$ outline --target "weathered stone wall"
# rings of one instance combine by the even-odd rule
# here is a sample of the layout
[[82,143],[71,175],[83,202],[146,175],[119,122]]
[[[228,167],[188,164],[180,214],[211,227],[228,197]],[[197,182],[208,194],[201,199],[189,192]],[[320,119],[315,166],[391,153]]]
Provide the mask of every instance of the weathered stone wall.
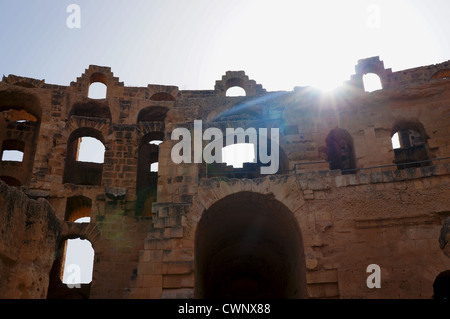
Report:
[[50,272],[55,256],[57,246],[61,237],[61,224],[48,202],[42,199],[36,201],[28,198],[24,193],[15,188],[7,186],[4,182],[0,181],[0,227],[1,231],[0,250],[0,298],[46,298]]
[[[230,195],[249,192],[273,198],[287,206],[295,217],[301,230],[304,244],[308,298],[431,298],[433,294],[433,282],[438,273],[450,267],[450,261],[439,248],[438,240],[443,221],[449,214],[448,198],[450,190],[449,165],[432,169],[410,169],[399,174],[391,172],[376,172],[345,176],[338,174],[334,176],[328,172],[272,177],[254,180],[203,179],[200,183],[189,212],[185,206],[159,205],[153,231],[147,236],[145,248],[141,253],[137,276],[130,292],[130,297],[153,298],[158,297],[181,298],[194,296],[194,279],[195,271],[194,248],[196,228],[204,213],[209,207]],[[382,289],[368,289],[366,282],[368,275],[366,268],[371,264],[378,264],[381,268]],[[239,200],[248,201],[248,197],[240,196]]]
[[[91,66],[69,86],[50,85],[44,81],[9,75],[0,82],[0,126],[10,129],[9,137],[0,131],[0,141],[11,138],[28,143],[23,163],[0,162],[0,178],[15,177],[29,197],[47,199],[62,226],[58,255],[63,255],[64,240],[81,237],[90,241],[95,251],[93,279],[81,297],[100,298],[189,298],[201,295],[196,290],[200,257],[196,241],[197,229],[206,213],[224,212],[228,203],[238,210],[237,201],[254,203],[268,219],[257,219],[267,232],[262,236],[268,247],[249,241],[260,255],[268,269],[278,270],[281,264],[272,264],[261,255],[265,248],[268,256],[288,241],[278,229],[290,229],[294,220],[301,236],[296,254],[306,288],[306,296],[312,298],[431,298],[433,281],[438,274],[450,268],[450,261],[439,247],[440,230],[450,211],[449,195],[450,119],[450,81],[446,79],[447,63],[392,73],[377,57],[359,61],[351,81],[333,94],[325,94],[307,86],[287,92],[268,92],[241,71],[228,72],[216,82],[213,90],[195,91],[180,91],[175,86],[151,85],[144,87],[125,87],[108,67]],[[171,141],[172,130],[181,126],[193,131],[193,120],[203,120],[203,128],[275,128],[280,128],[279,148],[284,171],[274,175],[225,175],[233,169],[199,163],[174,163],[171,158],[172,147],[179,141]],[[394,132],[416,130],[425,142],[420,150],[429,161],[406,168],[398,165],[398,155],[390,142]],[[81,135],[98,138],[105,147],[104,164],[81,163],[73,159],[76,141]],[[149,162],[142,164],[144,149],[151,139],[164,141],[158,147],[158,177],[148,175]],[[27,124],[11,123],[9,109],[28,112],[35,117],[39,133],[32,144]],[[361,76],[369,71],[380,75],[384,89],[370,93],[363,92]],[[381,266],[382,289],[370,289],[366,287],[367,266],[373,262]],[[103,82],[107,87],[106,99],[94,100],[86,97],[91,82]],[[241,86],[247,93],[242,97],[226,97],[225,92],[231,86]],[[284,220],[268,222],[271,210],[283,210]],[[224,250],[230,250],[232,240],[241,237],[230,230],[236,238],[223,236]],[[75,217],[91,217],[89,224],[74,224]],[[58,291],[57,284],[53,296],[70,297],[70,291]],[[339,159],[338,168],[331,170],[330,160]],[[286,252],[279,253],[293,263]],[[152,159],[147,151],[144,161]],[[233,286],[235,282],[230,279],[226,284]],[[9,272],[5,278],[15,278]],[[292,296],[302,296],[297,290]]]

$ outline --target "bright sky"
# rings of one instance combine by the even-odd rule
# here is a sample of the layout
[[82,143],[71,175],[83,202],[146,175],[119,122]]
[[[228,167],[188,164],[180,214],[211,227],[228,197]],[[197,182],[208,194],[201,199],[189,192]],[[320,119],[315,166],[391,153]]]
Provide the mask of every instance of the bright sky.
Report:
[[[309,1],[291,0],[110,0],[106,1],[86,0],[41,0],[0,0],[0,72],[6,75],[12,74],[45,80],[50,84],[68,85],[83,73],[90,64],[109,66],[117,77],[127,86],[146,86],[150,84],[174,85],[183,90],[210,90],[227,70],[244,70],[248,76],[269,91],[292,90],[296,86],[310,85],[325,88],[332,88],[351,78],[358,59],[377,56],[384,61],[385,67],[396,71],[450,60],[450,20],[448,16],[450,5],[449,0],[411,0],[379,1],[373,0]],[[69,28],[66,21],[72,13],[65,11],[70,4],[77,4],[80,9],[80,28]],[[82,277],[90,280],[83,269]]]
[[[0,70],[4,75],[12,74],[45,79],[47,83],[68,85],[84,72],[89,64],[110,66],[115,75],[128,86],[146,86],[150,84],[176,85],[181,89],[213,89],[215,82],[228,70],[242,70],[269,91],[291,90],[296,86],[310,85],[327,87],[337,85],[350,78],[358,59],[379,55],[387,67],[395,71],[450,60],[450,41],[446,38],[450,31],[450,20],[448,14],[450,7],[448,0],[409,1],[343,0],[339,1],[263,0],[115,0],[101,1],[91,0],[49,1],[0,0]],[[65,21],[72,14],[65,11],[72,2],[80,7],[80,28],[69,28]]]

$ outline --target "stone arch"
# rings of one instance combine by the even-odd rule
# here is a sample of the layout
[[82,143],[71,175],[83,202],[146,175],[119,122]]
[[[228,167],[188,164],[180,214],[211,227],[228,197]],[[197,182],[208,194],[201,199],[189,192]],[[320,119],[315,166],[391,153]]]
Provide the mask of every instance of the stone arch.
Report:
[[364,90],[363,75],[371,73],[376,74],[380,79],[381,84],[381,88],[383,89],[387,88],[388,84],[388,80],[392,73],[392,69],[385,69],[384,62],[380,60],[378,56],[373,57],[364,59],[360,59],[355,67],[355,74],[351,76],[351,79],[349,83],[353,86],[358,88]]
[[169,111],[167,107],[161,106],[149,106],[140,110],[139,114],[138,112],[137,122],[164,122],[168,112]]
[[[254,146],[254,154],[256,161],[254,162],[244,162],[243,167],[241,168],[236,168],[226,163],[215,163],[217,162],[207,164],[204,160],[200,169],[200,176],[205,177],[216,177],[221,176],[229,178],[241,178],[252,179],[266,176],[265,174],[261,174],[261,167],[270,165],[272,163],[262,163],[259,154],[259,139],[260,137],[257,129],[256,139],[256,143]],[[278,149],[278,170],[273,174],[275,175],[286,174],[290,172],[290,167],[289,160],[281,143],[276,143],[275,145]],[[272,154],[270,137],[267,137],[267,154]],[[227,135],[223,135],[223,146],[222,151],[226,146],[226,139]],[[245,143],[251,143],[251,138],[247,135],[245,139]],[[204,146],[205,150],[208,149],[208,146]]]
[[84,117],[70,117],[66,125],[65,129],[62,130],[61,135],[62,140],[68,140],[72,133],[78,130],[94,130],[99,132],[101,137],[102,137],[101,142],[106,145],[106,141],[104,137],[108,136],[110,132],[111,127],[110,126],[111,121],[108,119],[95,119],[95,120]]
[[434,293],[433,298],[439,300],[450,300],[450,270],[447,270],[442,272],[436,277],[434,282],[433,283],[433,289]]
[[0,175],[0,180],[1,180],[7,184],[7,185],[12,186],[18,187],[22,185],[22,183],[18,180],[15,178],[11,176],[2,175],[1,177]]
[[80,195],[76,196],[71,196],[66,199],[66,207],[65,216],[64,220],[71,222],[73,222],[79,218],[86,217],[91,217],[92,200],[90,198]]
[[327,151],[327,160],[330,166],[330,170],[338,169],[342,170],[342,174],[350,174],[355,173],[356,168],[356,164],[355,151],[353,140],[351,136],[345,129],[340,128],[336,128],[331,130],[326,139]]
[[252,96],[266,93],[266,91],[261,85],[256,83],[256,81],[252,80],[246,75],[244,71],[227,71],[225,75],[223,76],[221,80],[216,81],[214,89],[218,95],[225,96],[228,89],[235,86],[241,87],[245,92],[247,96]]
[[150,171],[150,164],[159,162],[159,145],[149,143],[156,140],[164,141],[164,133],[155,131],[146,134],[140,139],[138,151],[138,160],[136,182],[136,193],[137,197],[136,208],[136,215],[142,215],[151,216],[152,212],[152,203],[156,202],[158,178],[158,172],[154,172]]
[[29,93],[25,93],[20,91],[4,91],[0,93],[0,111],[6,111],[10,109],[19,111],[23,110],[32,115],[40,122],[42,115],[42,110],[39,99],[34,95]]
[[75,103],[72,107],[69,113],[68,117],[77,116],[87,117],[92,118],[102,118],[111,120],[111,114],[108,104],[104,103],[94,100],[90,100],[84,103],[80,102]]
[[[304,187],[298,183],[296,174],[287,174],[285,175],[271,175],[258,179],[257,183],[248,179],[244,179],[224,180],[220,178],[215,178],[206,180],[202,180],[197,191],[198,195],[191,208],[191,213],[195,221],[199,220],[203,211],[208,208],[216,202],[227,196],[243,191],[251,191],[274,199],[284,204],[288,209],[296,214],[299,210],[304,205],[305,201],[302,195]],[[285,189],[290,191],[284,192],[279,192],[275,191],[281,186]]]
[[91,283],[78,285],[78,287],[70,288],[62,282],[66,252],[66,246],[69,239],[83,239],[88,241],[91,245],[94,252],[94,259],[93,261],[95,269],[95,256],[102,253],[98,250],[103,246],[98,244],[101,238],[101,234],[95,222],[85,223],[75,223],[66,221],[62,223],[62,230],[60,242],[57,248],[54,262],[50,273],[48,294],[46,298],[53,299],[88,299],[90,295],[91,285],[94,279],[93,277]]
[[368,93],[382,89],[382,85],[380,76],[374,73],[367,73],[362,76],[363,85],[365,92],[370,92]]
[[61,242],[68,239],[73,239],[77,238],[89,240],[95,250],[97,248],[99,239],[101,238],[101,234],[99,229],[95,222],[86,223],[82,223],[64,222],[62,232]]
[[146,98],[152,101],[162,102],[165,103],[177,101],[176,100],[179,92],[178,87],[174,86],[157,85],[153,84],[149,84],[147,87],[146,96]]
[[38,142],[42,112],[40,101],[35,95],[19,91],[5,91],[0,93],[0,147],[6,146],[5,150],[14,150],[23,152],[22,163],[5,161],[0,161],[0,175],[10,175],[19,181],[23,185],[28,185],[32,177],[32,169]]
[[306,271],[303,241],[300,228],[291,210],[272,196],[246,191],[242,191],[227,196],[219,200],[203,211],[195,233],[195,297],[200,298],[306,298]]
[[67,147],[63,179],[63,183],[71,183],[81,185],[101,185],[103,170],[103,163],[82,162],[78,162],[76,157],[79,149],[79,139],[82,137],[93,137],[102,143],[106,150],[105,141],[102,132],[91,127],[82,127],[73,131],[69,136],[67,140]]
[[394,149],[394,163],[397,164],[398,169],[413,167],[419,167],[431,165],[431,162],[428,161],[431,157],[427,141],[429,138],[422,123],[421,123],[416,120],[399,120],[394,123],[391,132],[391,139],[396,133],[398,134],[399,148]]
[[159,93],[154,93],[150,98],[150,100],[155,101],[175,101],[176,99],[175,97],[168,93],[164,92],[157,92]]
[[91,244],[94,255],[92,260],[93,266],[95,263],[95,256],[98,252],[96,249],[96,242],[100,236],[100,232],[94,224],[88,224],[87,228],[84,225],[64,222],[63,225],[63,229],[62,236],[56,251],[55,259],[53,263],[49,278],[49,284],[47,296],[48,299],[89,299],[91,288],[91,284],[94,280],[93,277],[91,282],[86,284],[82,283],[73,287],[63,284],[63,277],[66,258],[68,240],[77,238],[86,240]]
[[[106,99],[108,91],[108,86],[107,84],[108,82],[105,74],[98,72],[91,74],[89,83],[88,94],[87,98],[92,99],[99,100]],[[95,85],[95,87],[92,86]]]
[[111,96],[111,92],[115,92],[110,88],[118,87],[118,86],[122,87],[124,86],[123,82],[119,82],[119,78],[115,77],[110,67],[100,66],[94,65],[90,65],[81,76],[77,78],[76,82],[71,82],[70,86],[76,89],[79,93],[85,97],[89,96],[88,95],[90,84],[97,82],[102,83],[107,87],[106,96],[106,100]]

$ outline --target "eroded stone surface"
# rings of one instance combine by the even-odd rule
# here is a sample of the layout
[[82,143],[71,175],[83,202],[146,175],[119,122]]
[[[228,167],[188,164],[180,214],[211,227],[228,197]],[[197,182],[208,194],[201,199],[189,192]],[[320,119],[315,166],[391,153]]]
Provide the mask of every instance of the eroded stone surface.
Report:
[[46,298],[49,281],[49,274],[55,257],[56,249],[61,237],[61,224],[48,202],[44,200],[31,200],[21,191],[8,186],[0,180],[0,227],[1,231],[0,252],[0,298]]

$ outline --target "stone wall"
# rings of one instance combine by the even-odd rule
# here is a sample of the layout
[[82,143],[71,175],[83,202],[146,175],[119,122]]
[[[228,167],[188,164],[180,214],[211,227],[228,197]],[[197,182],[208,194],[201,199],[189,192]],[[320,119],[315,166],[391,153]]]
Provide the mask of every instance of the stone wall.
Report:
[[[176,86],[150,85],[146,87],[127,87],[106,67],[91,65],[68,86],[48,84],[44,81],[11,75],[0,81],[0,143],[12,139],[25,146],[23,162],[0,161],[0,179],[24,191],[20,195],[24,203],[32,202],[25,197],[47,199],[61,226],[52,249],[44,245],[34,252],[49,262],[52,254],[58,257],[42,279],[52,283],[48,296],[41,287],[39,297],[130,298],[180,298],[207,297],[218,279],[228,294],[238,288],[265,297],[271,290],[286,297],[333,298],[431,298],[434,278],[450,267],[450,260],[439,247],[440,230],[450,211],[449,196],[450,118],[450,81],[446,78],[448,62],[392,73],[377,57],[358,61],[355,75],[338,91],[328,94],[309,87],[299,87],[291,91],[269,92],[242,71],[229,71],[208,91],[179,90]],[[280,171],[270,177],[259,174],[260,162],[237,169],[222,165],[208,166],[205,162],[174,164],[170,152],[178,141],[170,139],[175,128],[186,128],[193,134],[193,120],[202,120],[203,129],[214,127],[224,132],[229,128],[279,128]],[[95,250],[93,280],[79,291],[65,289],[60,278],[65,241],[74,238],[88,239]],[[76,159],[79,137],[97,138],[105,146],[104,163],[84,163]],[[369,289],[366,284],[368,264],[378,264],[381,268],[382,289]],[[362,89],[362,75],[373,72],[381,77],[384,89],[369,93]],[[88,99],[89,84],[99,81],[108,87],[105,99]],[[394,150],[391,139],[396,132],[404,139],[419,137],[413,146]],[[282,282],[293,278],[295,283],[284,289],[273,280],[273,274],[282,269]],[[226,89],[240,85],[247,93],[244,97],[226,97]],[[244,229],[253,227],[253,223],[260,224],[259,235],[246,239]],[[8,266],[28,258],[15,255],[3,258]],[[22,294],[4,295],[11,298],[30,297],[32,289],[24,288]],[[15,272],[6,270],[3,280],[14,282]],[[209,215],[214,231],[202,231]],[[149,166],[157,158],[158,174],[149,172]],[[90,217],[90,223],[74,224],[78,217]],[[230,253],[234,246],[247,252],[243,256]],[[10,228],[2,238],[2,244],[12,239]],[[148,144],[153,140],[162,140],[158,147]],[[208,258],[213,259],[211,268],[204,264]],[[27,207],[21,206],[17,213],[25,214]],[[246,275],[252,271],[260,277]]]
[[42,199],[36,200],[29,199],[24,193],[15,188],[7,186],[4,182],[0,181],[0,226],[1,230],[0,253],[0,298],[46,298],[49,281],[50,270],[54,260],[57,247],[61,237],[61,224],[48,202]]

